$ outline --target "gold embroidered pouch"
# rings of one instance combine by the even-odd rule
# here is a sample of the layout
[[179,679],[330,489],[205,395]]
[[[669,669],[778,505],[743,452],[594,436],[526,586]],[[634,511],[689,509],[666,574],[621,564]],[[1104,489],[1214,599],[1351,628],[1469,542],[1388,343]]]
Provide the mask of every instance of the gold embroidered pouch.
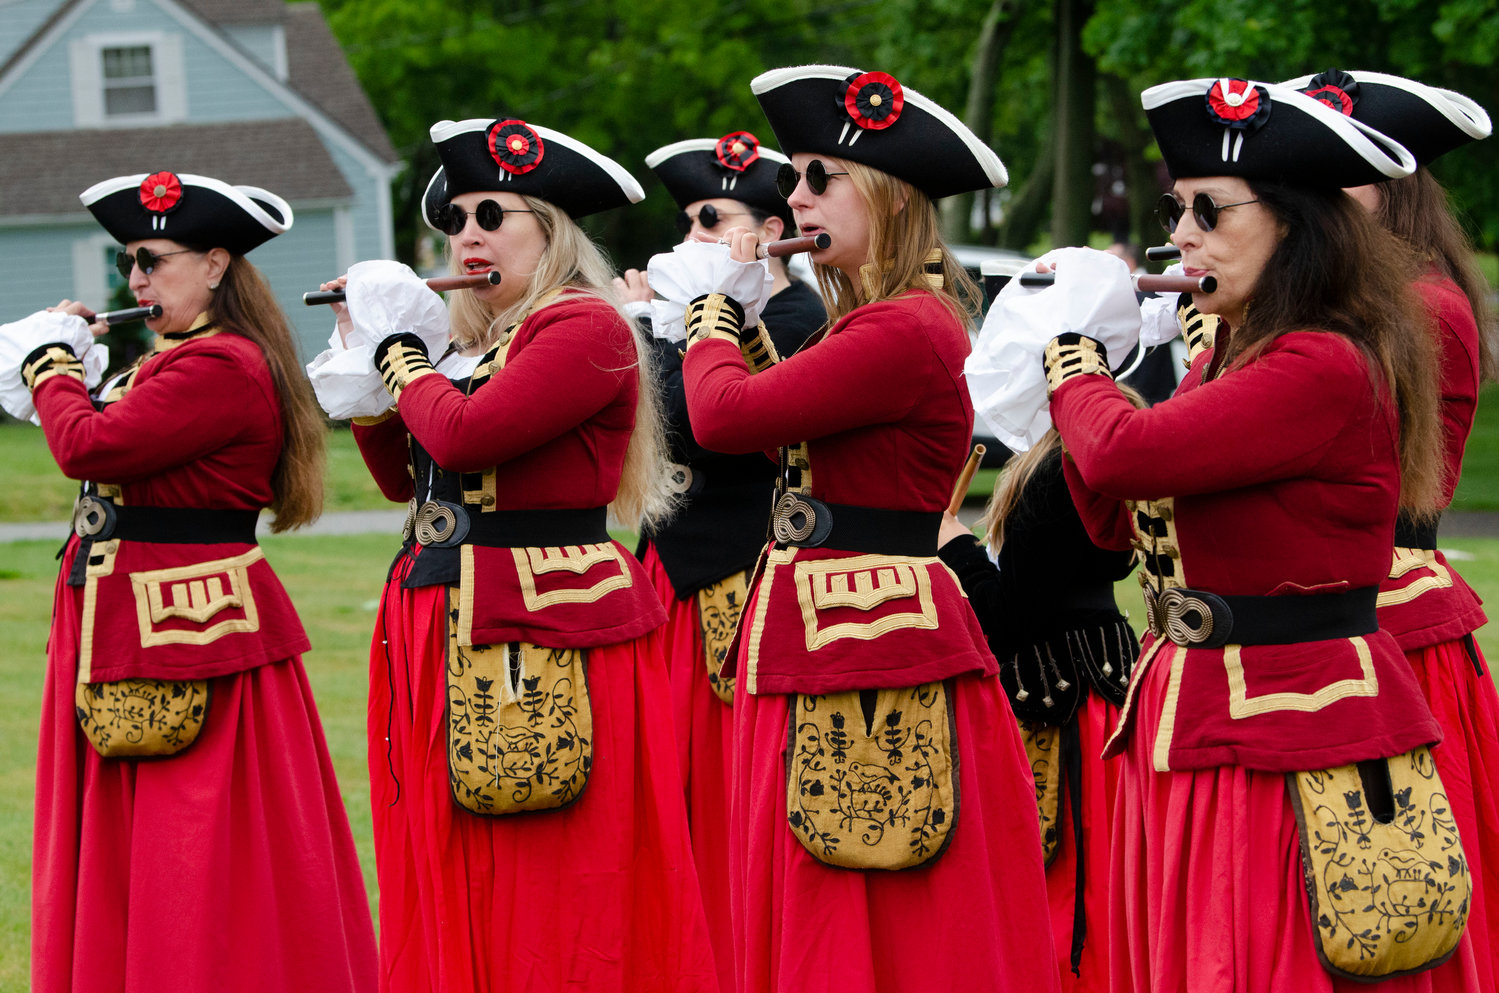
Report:
[[1303,870],[1319,957],[1330,973],[1368,983],[1439,966],[1453,953],[1464,930],[1471,899],[1471,879],[1449,803],[1428,748],[1423,747],[1390,759],[1287,775],[1288,790],[1299,828]]
[[97,753],[106,758],[164,757],[178,754],[194,743],[202,730],[211,698],[209,680],[166,680],[136,678],[112,682],[77,683],[75,694],[76,713],[82,730]]
[[958,812],[957,749],[946,684],[937,681],[912,688],[851,691],[816,696],[799,694],[791,698],[786,766],[788,824],[804,848],[822,863],[851,869],[908,869],[930,863],[941,855],[951,838]]
[[728,648],[733,641],[747,595],[748,572],[737,572],[697,592],[697,607],[709,685],[724,704],[731,705],[733,700],[735,677],[722,674]]
[[459,644],[456,623],[450,619],[446,678],[447,700],[447,743],[452,794],[459,805],[476,814],[497,815],[562,808],[576,801],[587,783],[592,761],[592,714],[586,679],[586,654],[583,650],[546,648],[524,643],[467,646]]
[[1047,723],[1023,720],[1018,722],[1033,776],[1045,865],[1050,866],[1059,851],[1059,819],[1062,769],[1061,752],[1061,728]]

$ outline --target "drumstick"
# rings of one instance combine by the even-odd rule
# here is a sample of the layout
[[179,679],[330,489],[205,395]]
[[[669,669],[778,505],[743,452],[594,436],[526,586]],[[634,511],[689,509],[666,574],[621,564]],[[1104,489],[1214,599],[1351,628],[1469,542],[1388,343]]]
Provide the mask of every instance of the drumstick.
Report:
[[779,258],[804,252],[827,249],[831,244],[831,236],[824,231],[816,235],[787,239],[765,243],[757,247],[757,258]]
[[961,472],[948,508],[949,513],[956,515],[964,502],[973,476],[986,452],[986,445],[976,443]]
[[[461,289],[470,289],[486,285],[498,285],[502,279],[498,269],[483,273],[468,274],[433,277],[425,281],[428,287],[437,292]],[[345,290],[311,291],[303,294],[304,304],[311,306],[345,301]]]
[[[1130,276],[1131,280],[1136,290],[1142,292],[1182,292],[1210,294],[1216,292],[1216,279],[1212,276],[1197,278],[1180,275],[1161,275],[1142,274]],[[1020,274],[1019,281],[1022,286],[1041,287],[1053,285],[1055,281],[1055,272],[1046,272],[1027,271]]]
[[1181,250],[1175,245],[1152,246],[1146,249],[1146,258],[1151,261],[1178,261],[1181,257]]

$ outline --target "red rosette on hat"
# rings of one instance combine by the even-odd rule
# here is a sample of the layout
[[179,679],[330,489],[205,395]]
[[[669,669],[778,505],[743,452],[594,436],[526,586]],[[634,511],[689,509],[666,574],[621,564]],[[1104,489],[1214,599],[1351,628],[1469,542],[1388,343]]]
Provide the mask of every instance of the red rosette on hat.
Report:
[[148,212],[159,214],[167,214],[176,209],[182,201],[183,189],[180,179],[176,174],[168,171],[162,171],[148,175],[139,185],[139,201]]
[[490,153],[502,169],[513,175],[522,175],[535,169],[543,159],[545,150],[542,140],[535,130],[521,120],[504,120],[498,122],[491,128],[488,139]]
[[753,163],[759,159],[759,141],[753,134],[745,131],[738,131],[726,135],[719,139],[714,149],[714,153],[719,163],[729,170],[736,172],[743,172]]
[[1350,74],[1337,70],[1330,70],[1312,77],[1302,92],[1323,103],[1345,116],[1353,116],[1353,110],[1359,98],[1359,84]]
[[891,126],[899,119],[904,103],[904,93],[900,83],[891,75],[881,72],[870,71],[853,75],[848,78],[842,101],[845,110],[856,125],[867,130],[883,130]]
[[1246,79],[1216,79],[1209,87],[1205,96],[1208,116],[1224,127],[1247,131],[1258,130],[1270,117],[1271,101],[1267,91],[1262,87],[1253,84]]

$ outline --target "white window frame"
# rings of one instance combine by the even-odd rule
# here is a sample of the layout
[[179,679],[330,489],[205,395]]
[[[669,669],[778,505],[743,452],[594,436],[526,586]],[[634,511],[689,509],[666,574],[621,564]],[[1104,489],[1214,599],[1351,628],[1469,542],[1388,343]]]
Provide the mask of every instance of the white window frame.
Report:
[[103,308],[110,295],[108,251],[121,247],[108,233],[99,232],[75,239],[72,244],[74,284],[73,299],[87,302],[91,306]]
[[[181,34],[152,31],[90,35],[74,40],[70,47],[71,73],[75,127],[121,127],[169,124],[186,120],[187,103]],[[106,48],[150,48],[157,110],[147,113],[106,115],[102,58]]]

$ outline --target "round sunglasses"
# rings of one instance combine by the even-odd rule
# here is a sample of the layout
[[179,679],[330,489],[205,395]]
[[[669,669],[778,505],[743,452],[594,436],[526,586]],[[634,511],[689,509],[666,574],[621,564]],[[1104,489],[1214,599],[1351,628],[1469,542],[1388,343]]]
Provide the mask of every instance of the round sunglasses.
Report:
[[162,259],[169,256],[193,252],[192,248],[161,253],[154,253],[141,246],[133,254],[123,250],[116,252],[115,266],[122,278],[129,281],[133,268],[138,266],[144,274],[150,275]]
[[[1210,195],[1204,192],[1198,192],[1194,197],[1192,203],[1192,214],[1197,225],[1203,232],[1210,232],[1217,226],[1219,212],[1233,207],[1261,202],[1257,199],[1222,205],[1217,204]],[[1186,205],[1172,193],[1165,193],[1159,200],[1157,210],[1157,219],[1167,234],[1173,234],[1186,209]]]
[[[506,213],[535,213],[531,210],[502,208],[494,199],[485,199],[478,204],[474,212],[474,216],[480,228],[486,231],[494,231],[500,229]],[[465,209],[455,203],[449,202],[440,207],[436,215],[436,226],[444,233],[450,236],[456,236],[464,230],[469,215]]]
[[[829,178],[835,176],[847,176],[848,172],[829,172],[821,160],[813,159],[808,163],[805,175],[807,186],[814,195],[820,196],[826,191]],[[797,171],[790,162],[780,165],[776,179],[777,189],[781,196],[788,199],[794,192],[803,174]]]
[[[708,204],[703,206],[696,214],[696,219],[703,230],[711,230],[717,227],[722,218],[732,216],[748,216],[748,212],[720,211],[712,205]],[[676,226],[680,233],[685,236],[691,232],[694,218],[685,211],[680,211],[676,218]]]

